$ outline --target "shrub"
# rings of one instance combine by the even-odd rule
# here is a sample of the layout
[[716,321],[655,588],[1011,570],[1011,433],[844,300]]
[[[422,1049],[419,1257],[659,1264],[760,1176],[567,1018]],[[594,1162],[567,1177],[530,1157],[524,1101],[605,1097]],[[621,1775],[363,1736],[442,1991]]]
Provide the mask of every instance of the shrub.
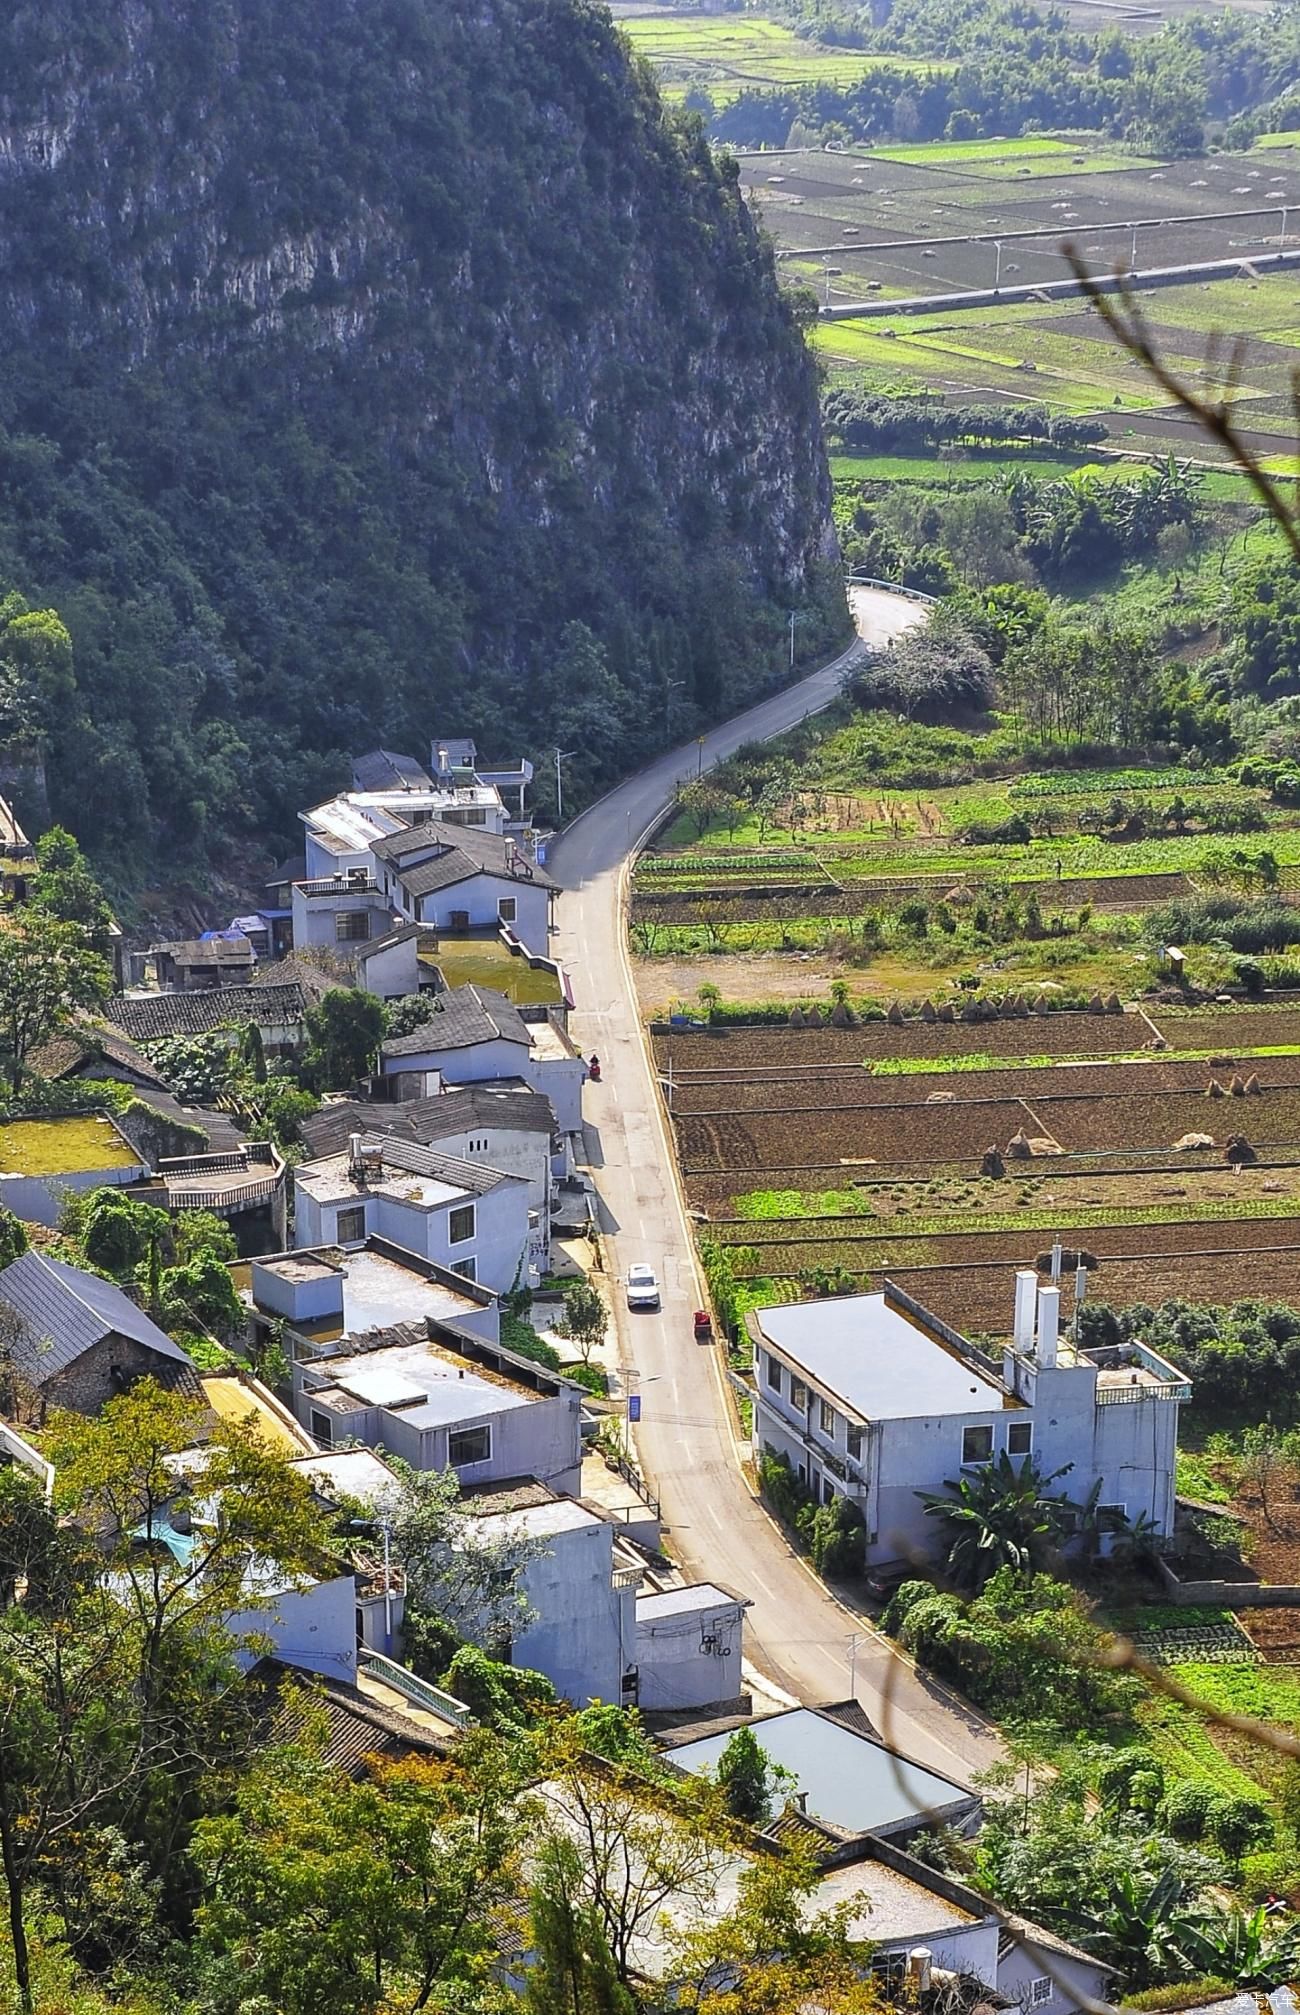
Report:
[[1250,1849],[1263,1846],[1274,1839],[1274,1825],[1267,1809],[1260,1801],[1244,1796],[1223,1797],[1212,1806],[1208,1821],[1209,1835],[1224,1856],[1234,1862],[1239,1862]]
[[1205,1837],[1211,1811],[1217,1796],[1209,1785],[1201,1782],[1180,1782],[1173,1785],[1166,1794],[1161,1809],[1161,1822],[1165,1831],[1175,1839],[1191,1842],[1200,1841]]
[[864,1517],[859,1506],[847,1498],[838,1495],[832,1502],[817,1508],[812,1521],[811,1546],[813,1563],[819,1573],[832,1578],[844,1578],[861,1573],[864,1567],[866,1535]]
[[1105,1763],[1098,1774],[1097,1787],[1103,1806],[1119,1814],[1133,1810],[1150,1813],[1159,1805],[1164,1789],[1163,1770],[1157,1759],[1146,1750],[1133,1748],[1120,1752]]

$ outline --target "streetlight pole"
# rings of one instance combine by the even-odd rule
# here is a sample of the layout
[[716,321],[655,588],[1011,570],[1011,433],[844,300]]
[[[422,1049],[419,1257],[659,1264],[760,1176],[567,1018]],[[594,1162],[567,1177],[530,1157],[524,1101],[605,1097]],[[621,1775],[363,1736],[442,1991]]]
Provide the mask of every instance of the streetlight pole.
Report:
[[995,295],[1000,289],[1000,276],[1003,248],[1003,241],[994,241],[996,254],[994,289]]
[[850,1680],[850,1698],[856,1702],[856,1659],[859,1646],[870,1641],[868,1632],[854,1632],[847,1640]]
[[795,668],[795,635],[796,613],[792,608],[790,612],[789,625],[789,666],[792,676]]
[[1279,250],[1285,250],[1286,234],[1286,225],[1289,205],[1283,205],[1281,209],[1281,227],[1279,235]]
[[1136,275],[1137,269],[1137,241],[1138,225],[1134,221],[1132,228],[1130,265],[1130,275]]
[[563,807],[561,765],[564,760],[568,760],[576,752],[570,751],[564,752],[557,745],[554,751],[554,758],[557,804],[557,821],[563,823]]

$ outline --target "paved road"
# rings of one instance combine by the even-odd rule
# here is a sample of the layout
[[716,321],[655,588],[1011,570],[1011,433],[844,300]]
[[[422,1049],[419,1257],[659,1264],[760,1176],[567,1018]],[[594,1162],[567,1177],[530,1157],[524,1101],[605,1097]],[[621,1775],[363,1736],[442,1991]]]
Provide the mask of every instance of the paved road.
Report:
[[[643,1397],[638,1454],[662,1502],[668,1542],[684,1570],[701,1579],[715,1578],[752,1598],[747,1635],[752,1663],[790,1693],[813,1702],[847,1698],[849,1691],[848,1637],[865,1631],[856,1656],[857,1695],[875,1723],[908,1754],[964,1781],[997,1759],[1000,1750],[990,1730],[895,1654],[884,1639],[841,1607],[791,1549],[751,1495],[740,1469],[717,1352],[694,1344],[690,1316],[699,1299],[691,1238],[639,1019],[622,926],[626,859],[681,777],[695,773],[701,754],[694,743],[662,758],[583,814],[553,848],[547,865],[560,881],[558,954],[576,976],[579,1003],[571,1027],[584,1051],[601,1055],[603,1082],[587,1089],[593,1164],[613,1268],[620,1276],[637,1259],[654,1264],[663,1285],[662,1313],[631,1315],[615,1297],[630,1386]],[[838,661],[705,737],[705,766],[750,739],[774,735],[829,703],[863,646],[859,641]],[[855,588],[852,594],[861,639],[877,644],[923,618],[923,609],[896,595]]]

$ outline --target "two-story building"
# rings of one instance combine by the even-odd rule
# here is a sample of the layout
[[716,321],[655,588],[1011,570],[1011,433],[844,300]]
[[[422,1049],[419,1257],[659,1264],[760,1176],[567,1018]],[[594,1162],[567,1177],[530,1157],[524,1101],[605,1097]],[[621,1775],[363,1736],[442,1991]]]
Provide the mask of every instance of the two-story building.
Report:
[[293,1400],[296,1417],[325,1449],[353,1441],[396,1455],[420,1470],[454,1469],[463,1484],[493,1484],[533,1476],[559,1493],[576,1493],[581,1481],[581,1387],[455,1325],[426,1319],[332,1342],[295,1340]]
[[550,1227],[531,1210],[526,1179],[397,1138],[368,1132],[351,1136],[346,1150],[295,1167],[295,1246],[353,1246],[378,1237],[501,1294],[530,1278],[530,1269],[544,1267]]
[[363,1131],[412,1140],[443,1153],[523,1177],[529,1186],[529,1206],[549,1222],[555,1181],[572,1173],[570,1140],[559,1129],[548,1098],[524,1085],[505,1086],[472,1084],[449,1088],[439,1096],[382,1105],[346,1100],[329,1103],[303,1121],[300,1131],[311,1156],[343,1152],[353,1131]]
[[845,1494],[862,1506],[869,1561],[879,1563],[931,1552],[935,1535],[918,1493],[942,1494],[948,1480],[1005,1455],[1017,1461],[1031,1456],[1045,1474],[1069,1466],[1068,1492],[1081,1500],[1099,1483],[1101,1504],[1121,1508],[1131,1522],[1144,1517],[1162,1537],[1172,1532],[1178,1403],[1191,1395],[1189,1383],[1177,1369],[1138,1342],[1110,1351],[1086,1351],[1059,1331],[1059,1291],[1028,1270],[1017,1275],[1013,1340],[998,1363],[888,1281],[881,1292],[765,1308],[748,1317],[755,1348],[754,1438],[756,1449],[784,1456],[818,1500]]
[[447,934],[506,924],[528,951],[547,952],[555,883],[513,837],[432,820],[374,843],[375,873],[383,894],[402,917]]
[[431,997],[429,1021],[406,1035],[388,1039],[380,1049],[380,1068],[385,1090],[399,1101],[425,1097],[451,1085],[524,1083],[550,1100],[559,1133],[570,1136],[581,1130],[585,1063],[559,1022],[542,1011],[527,1018],[503,993],[469,982]]

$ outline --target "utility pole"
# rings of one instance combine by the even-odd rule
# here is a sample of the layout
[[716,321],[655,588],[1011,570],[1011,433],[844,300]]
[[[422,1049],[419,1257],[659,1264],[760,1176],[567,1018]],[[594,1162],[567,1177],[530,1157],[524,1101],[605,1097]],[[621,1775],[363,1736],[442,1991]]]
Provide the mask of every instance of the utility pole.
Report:
[[996,261],[995,270],[994,289],[995,295],[1000,289],[1000,276],[1003,248],[1003,241],[995,241]]
[[563,761],[568,760],[576,752],[570,751],[566,752],[555,746],[554,755],[557,807],[557,822],[562,823],[563,819],[563,807],[561,765]]
[[1137,240],[1138,226],[1135,221],[1132,225],[1130,268],[1130,275],[1135,277],[1137,270]]
[[1284,250],[1286,241],[1286,227],[1289,205],[1283,205],[1281,211],[1281,227],[1279,237],[1279,250]]
[[706,739],[703,735],[697,738],[698,761],[697,762],[697,778],[702,777],[704,752]]
[[870,1634],[865,1632],[854,1632],[847,1640],[850,1680],[850,1698],[856,1702],[856,1662],[859,1646],[870,1641]]
[[795,635],[796,613],[792,608],[790,612],[789,629],[789,664],[792,675],[795,668]]

